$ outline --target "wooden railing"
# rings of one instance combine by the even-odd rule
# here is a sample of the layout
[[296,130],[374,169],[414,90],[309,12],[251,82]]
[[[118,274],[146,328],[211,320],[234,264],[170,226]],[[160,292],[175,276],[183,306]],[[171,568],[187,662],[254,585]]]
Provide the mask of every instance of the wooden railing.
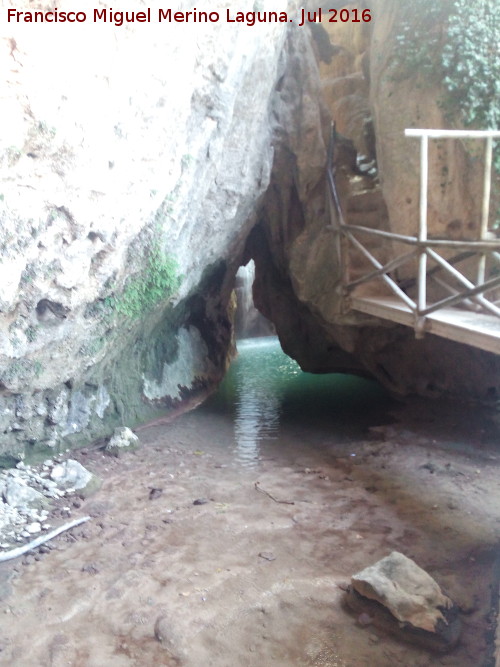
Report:
[[[466,307],[480,309],[500,318],[500,309],[494,300],[486,298],[485,294],[500,285],[500,268],[489,277],[487,273],[487,259],[500,267],[500,239],[491,238],[488,226],[491,191],[493,140],[500,138],[500,131],[477,131],[410,129],[405,131],[405,136],[420,138],[420,203],[418,235],[412,236],[351,224],[345,220],[336,187],[333,160],[335,145],[335,131],[333,127],[329,149],[327,175],[331,205],[336,211],[331,217],[334,230],[338,233],[338,242],[344,294],[348,297],[357,286],[381,279],[413,313],[417,336],[423,335],[426,316],[442,308],[461,304]],[[428,238],[427,220],[428,170],[428,149],[429,139],[482,139],[486,141],[484,165],[484,178],[481,220],[478,240],[472,241]],[[359,238],[376,237],[391,242],[389,254],[395,254],[393,248],[402,244],[411,248],[408,252],[397,254],[383,264],[368,250]],[[353,246],[372,265],[373,270],[354,280],[350,279],[349,254]],[[393,277],[396,270],[404,265],[417,261],[416,276],[399,282]],[[428,281],[432,281],[449,295],[432,303],[428,302]],[[458,270],[457,265],[466,260],[470,263],[471,257],[477,261],[474,281]],[[439,250],[455,251],[459,253],[447,259],[438,254]],[[416,287],[416,298],[411,298],[406,292],[411,287]],[[429,269],[431,261],[435,265]]]

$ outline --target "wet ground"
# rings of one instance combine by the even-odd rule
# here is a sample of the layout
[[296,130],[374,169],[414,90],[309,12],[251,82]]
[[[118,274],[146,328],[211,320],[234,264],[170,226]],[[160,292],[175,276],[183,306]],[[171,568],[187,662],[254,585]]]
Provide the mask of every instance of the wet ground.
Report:
[[[116,459],[89,447],[75,457],[104,480],[102,487],[92,498],[75,500],[71,516],[90,514],[93,520],[55,539],[50,548],[0,566],[0,665],[76,667],[184,665],[188,667],[334,666],[369,667],[451,665],[458,667],[488,664],[494,626],[492,603],[497,596],[496,570],[500,549],[500,451],[492,415],[469,407],[414,401],[398,405],[373,384],[354,378],[306,378],[269,340],[261,343],[261,356],[243,345],[240,358],[219,392],[203,406],[174,420],[140,429],[142,448]],[[344,589],[352,574],[394,550],[402,551],[430,573],[462,609],[462,642],[450,655],[440,656],[398,641],[372,625],[363,625],[343,605]]]

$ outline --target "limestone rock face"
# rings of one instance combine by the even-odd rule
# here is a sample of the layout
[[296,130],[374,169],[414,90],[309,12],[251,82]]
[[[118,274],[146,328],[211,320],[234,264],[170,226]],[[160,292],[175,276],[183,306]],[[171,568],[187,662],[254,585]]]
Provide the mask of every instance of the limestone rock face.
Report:
[[[419,191],[419,141],[404,137],[405,128],[417,127],[432,128],[450,128],[450,123],[439,104],[443,90],[431,78],[399,64],[397,38],[407,14],[407,3],[396,0],[377,0],[375,4],[378,18],[374,23],[371,47],[370,98],[373,111],[377,141],[377,155],[384,195],[389,211],[392,228],[402,234],[416,234],[418,221]],[[428,213],[429,235],[453,238],[477,239],[480,220],[482,196],[482,169],[478,167],[478,159],[482,154],[481,144],[474,141],[439,140],[429,142],[429,170]]]
[[[0,62],[8,77],[0,103],[1,118],[9,130],[0,141],[0,449],[19,459],[34,449],[48,456],[63,442],[71,446],[108,432],[116,425],[141,421],[219,380],[224,371],[231,348],[230,293],[246,234],[253,223],[253,212],[268,183],[272,162],[270,99],[283,68],[280,59],[287,26],[282,23],[263,23],[251,28],[222,20],[217,23],[135,23],[116,27],[111,24],[44,24],[43,30],[12,22],[0,44]],[[215,2],[209,8],[225,17],[227,3]],[[176,10],[193,10],[191,2],[179,2]],[[287,1],[281,0],[272,9],[287,10]],[[74,8],[63,0],[58,5],[59,11]]]
[[[290,30],[286,48],[286,68],[281,87],[274,100],[276,126],[276,152],[270,186],[263,203],[263,209],[259,222],[249,237],[247,251],[254,259],[256,266],[256,280],[254,284],[254,299],[261,312],[274,323],[284,351],[298,361],[304,370],[318,372],[363,370],[362,365],[350,354],[347,329],[337,325],[340,308],[339,292],[340,269],[334,237],[329,226],[329,212],[326,201],[325,180],[326,145],[329,132],[329,116],[321,101],[319,73],[314,53],[306,31]],[[346,337],[344,349],[338,342]]]

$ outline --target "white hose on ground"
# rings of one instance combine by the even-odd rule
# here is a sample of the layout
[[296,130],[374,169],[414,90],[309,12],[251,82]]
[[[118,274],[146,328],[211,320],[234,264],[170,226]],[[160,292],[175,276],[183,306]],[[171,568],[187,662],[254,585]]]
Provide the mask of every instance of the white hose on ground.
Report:
[[0,553],[0,562],[7,561],[18,557],[47,542],[62,533],[87,521],[92,517],[86,516],[67,523],[31,541],[24,545],[5,552]]

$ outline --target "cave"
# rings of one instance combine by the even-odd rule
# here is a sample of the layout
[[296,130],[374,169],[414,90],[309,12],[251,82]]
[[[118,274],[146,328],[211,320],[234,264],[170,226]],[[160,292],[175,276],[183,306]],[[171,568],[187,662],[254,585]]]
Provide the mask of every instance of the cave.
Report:
[[[498,64],[482,46],[499,41],[493,2],[452,0],[420,11],[409,0],[337,1],[318,7],[280,0],[275,7],[215,3],[209,15],[183,2],[176,12],[150,9],[103,21],[82,10],[76,24],[46,3],[38,3],[36,25],[27,25],[26,12],[9,15],[0,56],[8,76],[0,107],[5,124],[0,151],[0,594],[6,616],[0,646],[4,664],[284,666],[495,665],[499,527],[497,504],[499,341],[476,347],[464,334],[450,340],[429,327],[429,316],[391,320],[354,307],[356,300],[387,299],[390,280],[408,302],[419,302],[421,257],[426,255],[429,304],[463,297],[457,310],[475,320],[498,317],[499,203],[496,87]],[[462,624],[461,637],[443,648],[404,632],[406,620],[389,629],[379,608],[350,609],[353,576],[392,552],[401,552],[433,576]],[[429,128],[467,130],[491,130],[486,149],[461,137],[430,138],[426,155],[426,239],[417,238],[422,220],[422,154],[413,132]],[[482,84],[477,89],[462,78],[461,45],[472,48],[463,55]],[[28,510],[14,498],[29,485],[41,496]],[[350,224],[368,238],[362,252],[345,230]],[[407,262],[392,258],[408,242],[419,248]],[[37,640],[27,640],[19,616],[40,628]],[[443,281],[443,261],[452,267],[450,282]],[[19,560],[1,556],[20,548]],[[77,489],[76,471],[88,481]],[[55,523],[63,532],[48,540]]]

